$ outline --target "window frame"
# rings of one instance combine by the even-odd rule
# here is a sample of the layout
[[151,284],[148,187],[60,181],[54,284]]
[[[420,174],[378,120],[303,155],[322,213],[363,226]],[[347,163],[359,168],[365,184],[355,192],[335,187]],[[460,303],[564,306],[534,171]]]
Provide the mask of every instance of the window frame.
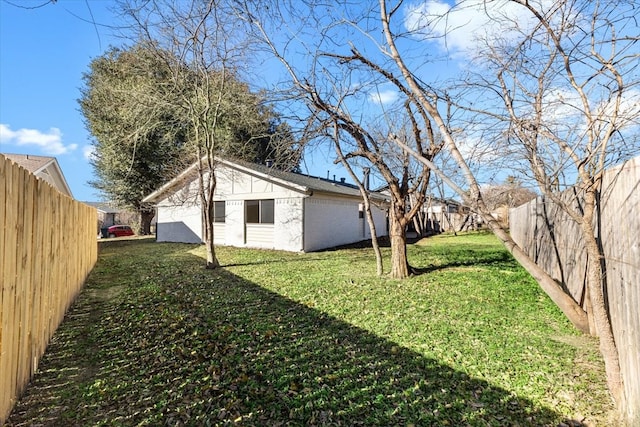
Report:
[[[213,212],[213,223],[216,224],[222,224],[226,222],[226,201],[214,201]],[[220,216],[220,209],[217,207],[221,205],[222,207],[222,213]]]
[[[252,199],[250,200],[245,200],[245,224],[258,224],[273,225],[275,222],[275,199]],[[256,212],[254,212],[255,207],[257,207],[257,222],[256,219]]]

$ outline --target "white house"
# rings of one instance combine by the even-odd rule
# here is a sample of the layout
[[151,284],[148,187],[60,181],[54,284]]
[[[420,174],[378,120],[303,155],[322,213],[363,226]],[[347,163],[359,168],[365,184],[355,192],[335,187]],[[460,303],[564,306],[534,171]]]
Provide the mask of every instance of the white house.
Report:
[[[308,252],[370,239],[371,235],[363,211],[361,194],[356,187],[348,184],[299,174],[280,171],[266,166],[235,160],[217,159],[215,172],[217,181],[214,203],[214,244]],[[197,193],[196,164],[143,200],[157,205],[157,242],[202,243],[203,230],[202,216]],[[373,200],[377,206],[372,209],[378,235],[387,235],[386,200],[383,195],[375,195]]]
[[38,178],[47,182],[63,194],[73,198],[72,192],[57,161],[54,157],[32,155],[30,154],[19,154],[1,153],[6,157],[30,172]]

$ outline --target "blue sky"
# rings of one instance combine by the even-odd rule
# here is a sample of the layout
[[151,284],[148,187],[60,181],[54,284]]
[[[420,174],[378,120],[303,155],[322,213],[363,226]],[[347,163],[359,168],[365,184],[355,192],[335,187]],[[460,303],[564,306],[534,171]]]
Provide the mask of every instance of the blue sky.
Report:
[[[87,72],[91,60],[106,51],[110,45],[121,45],[122,40],[114,37],[111,27],[119,23],[115,13],[109,9],[114,6],[113,0],[58,0],[53,3],[46,0],[0,0],[0,152],[56,156],[76,200],[97,200],[101,197],[88,183],[93,177],[93,170],[87,159],[92,138],[85,128],[78,104],[83,73]],[[439,37],[447,31],[447,43],[440,37],[423,41],[424,50],[413,54],[413,60],[424,61],[425,53],[440,57],[440,68],[428,68],[429,76],[441,78],[460,70],[458,66],[465,63],[477,47],[469,33],[479,30],[486,31],[490,26],[473,7],[467,7],[441,21],[429,31]],[[318,176],[347,177],[341,167],[333,164],[334,154],[332,149],[327,148],[304,155],[303,171]],[[412,1],[399,24],[413,30],[422,26],[419,17],[439,12],[451,6],[441,0]],[[373,105],[393,102],[397,94],[378,86],[377,91],[362,99],[366,110]],[[279,71],[264,69],[263,78]],[[455,32],[440,25],[458,29]],[[434,70],[442,71],[442,75],[434,74]]]
[[[52,3],[45,0],[0,0],[0,152],[53,156],[57,158],[75,198],[84,201],[99,200],[102,196],[87,183],[94,178],[93,169],[87,160],[90,150],[91,136],[85,128],[77,101],[80,96],[83,73],[87,72],[91,60],[105,52],[110,45],[119,45],[123,41],[113,36],[114,31],[109,27],[119,25],[116,13],[111,10],[114,5],[113,0],[58,0]],[[316,149],[312,154],[308,152],[302,165],[303,172],[319,176],[349,177],[339,165],[335,165],[333,149]],[[379,93],[380,98],[394,99],[393,93]]]
[[[0,0],[0,152],[52,156],[56,157],[75,198],[84,201],[95,201],[103,197],[87,183],[94,178],[93,169],[87,160],[90,150],[91,136],[86,129],[77,103],[82,85],[82,75],[86,72],[92,59],[104,53],[110,45],[120,45],[122,41],[113,35],[114,31],[108,26],[118,26],[117,14],[111,10],[115,3],[110,0],[58,0],[54,3],[43,0]],[[327,150],[316,150],[312,155],[307,155],[302,169],[307,173],[323,176],[347,177],[341,167],[333,164],[333,154]]]
[[81,200],[98,200],[97,192],[86,183],[94,177],[86,156],[91,137],[86,130],[77,103],[82,83],[82,74],[87,70],[91,59],[101,54],[112,42],[117,42],[106,28],[92,25],[91,13],[98,23],[110,24],[116,21],[109,11],[110,1],[90,1],[90,10],[83,0],[63,0],[33,9],[24,9],[44,4],[47,0],[0,0],[0,152],[56,156],[75,198]]
[[[91,138],[85,127],[77,102],[82,84],[82,75],[86,72],[92,59],[102,54],[111,45],[120,45],[121,41],[108,26],[118,25],[117,15],[109,9],[114,5],[111,0],[62,0],[46,4],[47,0],[0,0],[0,152],[52,156],[56,157],[76,199],[87,201],[99,200],[102,196],[87,183],[94,178],[92,168],[88,161]],[[331,175],[346,176],[339,167],[332,164],[332,155],[316,152],[313,161],[309,155],[305,164],[308,173],[325,176],[328,170]]]

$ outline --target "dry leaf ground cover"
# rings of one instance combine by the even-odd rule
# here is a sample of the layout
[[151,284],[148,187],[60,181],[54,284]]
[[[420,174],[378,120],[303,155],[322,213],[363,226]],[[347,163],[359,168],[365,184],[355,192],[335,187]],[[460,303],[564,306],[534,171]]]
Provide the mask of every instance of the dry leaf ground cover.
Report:
[[195,245],[164,244],[141,240],[113,243],[102,248],[97,266],[52,341],[35,377],[9,418],[8,425],[240,425],[244,426],[323,425],[505,426],[608,425],[614,419],[604,383],[602,363],[595,342],[578,334],[535,284],[489,234],[429,238],[409,247],[410,260],[422,273],[403,281],[376,277],[372,252],[365,248],[302,254],[219,247],[219,258],[224,267],[214,272],[203,269],[203,248]]

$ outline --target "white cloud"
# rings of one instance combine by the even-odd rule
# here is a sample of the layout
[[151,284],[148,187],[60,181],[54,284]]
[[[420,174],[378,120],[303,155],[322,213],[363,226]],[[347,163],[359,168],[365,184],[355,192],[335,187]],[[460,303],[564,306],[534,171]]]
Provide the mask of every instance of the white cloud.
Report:
[[[618,129],[632,127],[637,127],[640,123],[640,90],[634,89],[626,91],[618,109],[619,121]],[[611,116],[616,107],[615,103],[615,99],[611,99],[606,102],[601,104],[600,109],[604,116]]]
[[576,92],[568,89],[556,89],[545,93],[545,94],[542,100],[542,110],[545,116],[550,122],[561,121],[565,121],[569,118],[574,119],[574,120],[584,115],[580,97]]
[[398,92],[393,90],[388,90],[384,91],[380,91],[373,93],[369,94],[369,100],[376,103],[381,104],[388,104],[393,102],[398,99]]
[[85,145],[82,149],[83,155],[85,159],[89,161],[94,159],[95,151],[95,147],[91,145]]
[[31,145],[39,147],[43,153],[51,155],[60,155],[74,150],[78,147],[77,144],[71,144],[65,145],[62,141],[62,134],[59,128],[50,128],[48,132],[44,133],[38,130],[22,128],[14,131],[7,124],[0,124],[0,141],[19,146]]
[[[603,122],[607,122],[613,116],[614,112],[617,114],[617,129],[622,130],[637,126],[640,118],[640,90],[632,89],[626,91],[618,107],[616,104],[616,99],[608,97],[599,101],[593,101],[591,107],[594,119],[600,118]],[[569,89],[557,89],[546,93],[542,101],[543,113],[550,123],[581,123],[584,128],[585,115],[583,108],[582,101],[577,93]]]
[[[440,48],[455,55],[474,56],[481,47],[480,40],[491,40],[497,38],[504,40],[515,39],[520,32],[530,30],[536,23],[535,18],[523,7],[506,0],[487,1],[483,0],[456,0],[454,6],[442,0],[428,0],[423,2],[409,6],[405,11],[405,27],[415,35],[422,38],[436,41]],[[547,10],[554,3],[550,0],[540,0],[538,4],[542,10]]]

